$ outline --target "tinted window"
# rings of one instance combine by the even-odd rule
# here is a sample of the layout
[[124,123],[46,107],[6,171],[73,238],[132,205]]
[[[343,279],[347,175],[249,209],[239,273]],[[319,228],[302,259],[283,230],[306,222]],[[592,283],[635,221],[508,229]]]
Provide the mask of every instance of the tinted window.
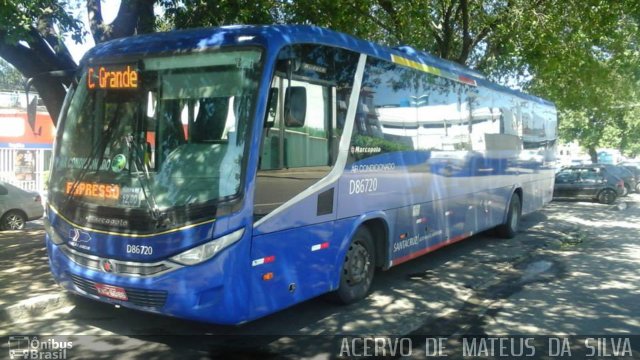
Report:
[[[346,106],[357,62],[358,55],[345,50],[313,45],[299,45],[282,50],[282,54],[292,54],[294,59],[290,63],[280,62],[272,82],[262,147],[260,169],[265,170],[306,167],[325,166],[332,165],[337,154],[337,149],[346,114]],[[298,114],[296,121],[288,121],[294,113]],[[287,77],[291,70],[291,80]],[[298,99],[293,101],[295,93]]]
[[556,175],[556,180],[554,180],[558,183],[568,183],[575,182],[577,179],[577,172],[576,172],[572,170],[563,170]]
[[366,66],[359,98],[352,136],[350,152],[353,161],[387,152],[416,149],[418,144],[417,115],[415,94],[420,80],[417,71],[373,58],[369,58]]
[[258,216],[265,215],[327,175],[336,159],[341,135],[344,127],[348,102],[352,87],[359,54],[341,49],[315,45],[297,45],[283,49],[272,80],[260,152],[259,170],[257,174],[254,213]]
[[601,180],[601,176],[597,169],[582,169],[580,172],[580,177],[583,182],[593,183],[598,182]]
[[[426,73],[419,73],[420,80],[416,95],[418,115],[420,130],[419,147],[423,149],[452,151],[469,149],[469,134],[473,129],[470,116],[471,112],[469,102],[471,98],[468,93],[472,88],[445,78]],[[479,117],[475,122],[480,123]]]

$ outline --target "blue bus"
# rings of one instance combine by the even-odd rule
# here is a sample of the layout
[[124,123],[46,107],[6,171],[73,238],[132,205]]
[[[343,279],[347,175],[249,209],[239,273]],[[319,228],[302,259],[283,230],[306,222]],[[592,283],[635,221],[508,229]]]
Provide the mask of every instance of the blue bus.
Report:
[[277,26],[239,26],[160,33],[117,40],[98,45],[85,55],[65,102],[57,130],[48,199],[46,245],[53,275],[62,288],[92,299],[136,309],[205,322],[231,324],[247,322],[325,293],[346,304],[367,297],[376,269],[384,270],[493,227],[504,237],[514,237],[521,215],[538,210],[552,198],[557,115],[553,103],[491,83],[478,73],[405,46],[392,49],[316,26]]

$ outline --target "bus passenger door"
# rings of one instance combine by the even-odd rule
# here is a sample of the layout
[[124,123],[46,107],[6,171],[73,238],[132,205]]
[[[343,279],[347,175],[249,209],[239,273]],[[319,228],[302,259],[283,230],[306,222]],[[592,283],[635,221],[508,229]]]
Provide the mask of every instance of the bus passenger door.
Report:
[[336,184],[330,184],[317,190],[309,190],[330,173],[333,159],[332,153],[334,137],[333,130],[335,107],[335,88],[293,78],[289,81],[283,74],[273,79],[260,152],[261,158],[255,181],[254,210],[254,235],[251,252],[252,262],[252,287],[259,296],[252,297],[252,307],[257,313],[274,311],[325,292],[330,288],[339,242],[332,243],[333,229],[336,212]]

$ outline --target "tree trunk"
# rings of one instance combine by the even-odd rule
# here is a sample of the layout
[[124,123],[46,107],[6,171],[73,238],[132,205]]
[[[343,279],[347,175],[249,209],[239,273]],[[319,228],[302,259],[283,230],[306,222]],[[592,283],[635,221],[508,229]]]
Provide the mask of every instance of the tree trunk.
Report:
[[50,47],[42,48],[34,46],[28,47],[19,44],[15,45],[11,45],[7,44],[0,39],[0,56],[13,65],[26,78],[34,78],[32,85],[37,90],[39,95],[46,107],[53,121],[56,126],[66,92],[63,79],[57,78],[52,78],[45,75],[47,72],[60,70],[74,70],[78,67],[72,60],[56,54]]
[[594,146],[589,146],[587,150],[588,150],[588,153],[591,158],[592,163],[594,163],[594,164],[598,162],[597,153],[597,152]]
[[48,79],[36,80],[33,83],[34,87],[38,90],[38,94],[42,100],[53,121],[54,126],[57,126],[58,121],[66,93],[66,90],[61,80],[53,78],[46,78]]

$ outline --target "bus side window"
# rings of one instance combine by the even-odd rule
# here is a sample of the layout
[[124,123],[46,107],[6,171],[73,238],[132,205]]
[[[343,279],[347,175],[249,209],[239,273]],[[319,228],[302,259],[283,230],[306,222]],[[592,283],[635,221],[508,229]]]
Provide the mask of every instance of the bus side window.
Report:
[[413,139],[417,137],[416,116],[416,106],[409,101],[413,96],[413,86],[415,74],[412,70],[370,57],[367,61],[362,86],[360,92],[351,141],[350,161],[356,161],[389,152],[413,150],[415,145]]
[[326,102],[330,99],[324,94],[329,91],[327,87],[310,83],[298,82],[291,82],[297,85],[287,89],[284,106],[290,106],[285,123],[284,156],[284,162],[283,167],[288,168],[323,166],[329,166],[329,128],[331,114],[326,112],[328,107]]
[[286,60],[277,65],[268,98],[263,128],[254,204],[254,213],[258,216],[264,216],[285,202],[306,189],[328,174],[337,156],[337,150],[345,120],[348,100],[352,87],[358,58],[358,54],[346,50],[316,45],[296,45],[283,51],[282,58]]

